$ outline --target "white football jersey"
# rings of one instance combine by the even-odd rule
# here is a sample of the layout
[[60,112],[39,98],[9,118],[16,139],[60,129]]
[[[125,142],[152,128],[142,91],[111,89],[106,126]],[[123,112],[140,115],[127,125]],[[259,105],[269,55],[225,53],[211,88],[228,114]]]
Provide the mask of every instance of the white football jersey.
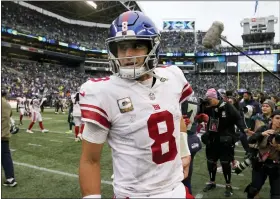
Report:
[[25,108],[25,103],[26,99],[21,97],[17,97],[18,105],[19,108]]
[[40,108],[41,100],[39,99],[33,99],[32,104],[32,112],[38,112],[39,113],[40,112]]
[[80,103],[83,121],[93,123],[108,131],[107,141],[112,149],[114,177],[114,191],[117,197],[143,197],[149,195],[170,191],[177,186],[183,179],[183,171],[180,153],[180,127],[181,113],[180,104],[187,99],[193,94],[193,90],[185,78],[181,70],[176,66],[161,68],[156,68],[155,73],[160,77],[168,78],[168,81],[163,82],[157,79],[152,89],[134,80],[123,79],[113,76],[102,78],[91,79],[82,85],[80,92]]
[[73,104],[73,111],[72,115],[75,117],[81,117],[81,110],[80,105],[78,100],[76,103],[76,97],[77,93],[71,95],[71,99]]

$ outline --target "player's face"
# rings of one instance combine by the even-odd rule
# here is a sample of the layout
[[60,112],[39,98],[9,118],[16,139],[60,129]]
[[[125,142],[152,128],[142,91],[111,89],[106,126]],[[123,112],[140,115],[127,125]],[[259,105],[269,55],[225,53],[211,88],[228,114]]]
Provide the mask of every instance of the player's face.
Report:
[[264,114],[268,114],[272,112],[271,109],[271,107],[267,104],[263,104],[262,107],[262,111]]
[[[144,57],[144,55],[147,55],[148,51],[148,46],[144,43],[140,41],[125,41],[121,42],[118,42],[117,47],[117,54],[118,58],[124,58],[126,59],[119,59],[121,66],[142,66],[146,57]],[[143,56],[143,57],[132,58],[134,57],[132,56]],[[125,58],[126,57],[132,57],[130,58]]]

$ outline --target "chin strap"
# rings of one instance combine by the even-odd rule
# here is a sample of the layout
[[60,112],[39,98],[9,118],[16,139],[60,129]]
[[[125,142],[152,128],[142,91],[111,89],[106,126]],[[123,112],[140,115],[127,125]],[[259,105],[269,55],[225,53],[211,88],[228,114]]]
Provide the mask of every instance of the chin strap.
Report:
[[153,72],[149,72],[148,74],[157,79],[161,81],[162,82],[168,81],[168,79],[163,77],[161,77],[157,75]]

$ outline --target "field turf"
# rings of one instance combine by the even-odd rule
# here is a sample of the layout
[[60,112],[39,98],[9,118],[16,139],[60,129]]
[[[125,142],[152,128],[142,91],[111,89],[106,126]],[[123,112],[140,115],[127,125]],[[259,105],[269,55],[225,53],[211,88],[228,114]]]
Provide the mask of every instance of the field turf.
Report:
[[[64,132],[68,131],[67,114],[54,114],[54,109],[46,109],[42,115],[44,119],[43,123],[46,129],[51,131],[48,133],[41,133],[37,122],[33,127],[34,134],[29,134],[25,132],[30,122],[29,118],[25,116],[23,119],[24,126],[20,126],[21,130],[18,134],[12,136],[10,142],[10,146],[14,163],[15,174],[18,184],[15,188],[2,186],[2,198],[81,198],[78,179],[78,169],[81,150],[81,142],[74,142],[74,134],[67,134]],[[222,173],[217,173],[216,182],[219,186],[215,190],[205,193],[202,190],[209,179],[208,175],[204,149],[199,152],[195,158],[194,167],[194,171],[192,179],[193,191],[193,195],[197,198],[224,198],[224,178]],[[113,194],[111,182],[112,168],[111,153],[109,148],[106,144],[103,150],[101,165],[102,179],[102,198],[112,198]],[[251,169],[247,168],[241,175],[232,175],[232,185],[234,188],[234,195],[230,198],[246,198],[244,191],[245,187],[250,183],[251,177]],[[240,144],[236,148],[236,160],[243,160],[244,152]],[[269,189],[267,181],[260,194],[261,198],[269,198]],[[18,114],[14,109],[13,116],[17,123],[19,118]],[[2,170],[2,183],[5,179],[3,169]]]

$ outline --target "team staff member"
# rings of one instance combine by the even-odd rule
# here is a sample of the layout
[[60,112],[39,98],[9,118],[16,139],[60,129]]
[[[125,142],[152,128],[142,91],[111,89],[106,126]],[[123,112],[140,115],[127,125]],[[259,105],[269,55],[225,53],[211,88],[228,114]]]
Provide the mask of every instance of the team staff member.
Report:
[[1,102],[2,106],[1,111],[1,160],[3,169],[5,174],[6,180],[3,185],[13,187],[17,185],[17,183],[14,176],[14,169],[10,151],[9,146],[9,140],[11,135],[10,132],[10,118],[12,114],[12,110],[10,105],[7,101],[6,98],[7,92],[3,90],[1,93],[2,97],[1,98]]
[[[203,191],[206,192],[215,188],[216,188],[215,180],[217,168],[217,162],[219,159],[221,163],[226,184],[225,196],[230,197],[233,193],[231,185],[231,163],[234,159],[234,151],[235,143],[237,139],[235,133],[235,124],[244,134],[245,125],[243,121],[239,112],[229,102],[225,102],[219,94],[213,87],[207,91],[206,96],[206,102],[207,100],[206,108],[203,112],[207,114],[209,118],[207,125],[207,129],[206,133],[202,137],[202,142],[206,145],[206,149],[207,165],[210,177],[210,183],[206,185]],[[246,129],[246,133],[250,130]]]

